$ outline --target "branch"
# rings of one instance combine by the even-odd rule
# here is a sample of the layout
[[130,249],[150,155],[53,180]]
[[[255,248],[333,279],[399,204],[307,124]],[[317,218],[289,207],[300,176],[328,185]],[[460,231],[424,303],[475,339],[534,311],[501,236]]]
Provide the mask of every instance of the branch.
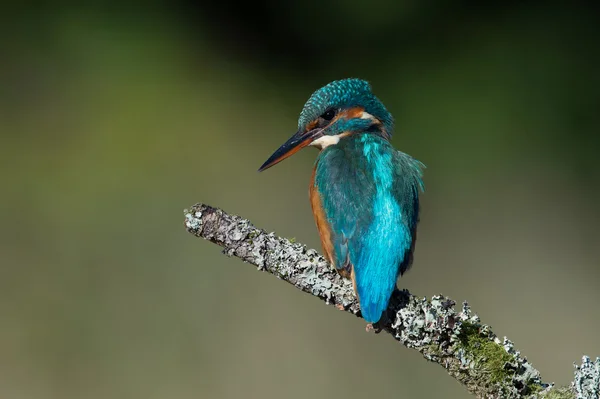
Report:
[[[540,374],[514,347],[512,342],[505,337],[502,341],[473,312],[465,301],[461,310],[454,310],[455,301],[441,295],[433,296],[431,300],[416,297],[405,290],[393,292],[388,309],[377,326],[378,330],[387,332],[406,347],[419,351],[426,359],[443,367],[471,393],[480,398],[493,398],[514,399],[519,398],[600,399],[600,357],[594,362],[584,356],[581,366],[575,366],[575,378],[571,386],[560,388],[542,381]],[[360,311],[351,282],[341,277],[315,250],[256,228],[247,220],[203,204],[196,204],[189,210],[185,210],[185,225],[188,232],[224,247],[223,253],[229,256],[235,256],[293,285],[297,288],[359,317]]]

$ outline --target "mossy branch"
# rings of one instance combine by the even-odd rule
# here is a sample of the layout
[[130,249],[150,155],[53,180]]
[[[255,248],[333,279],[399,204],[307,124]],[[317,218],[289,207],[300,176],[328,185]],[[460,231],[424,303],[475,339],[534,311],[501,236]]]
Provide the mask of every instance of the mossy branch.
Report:
[[[431,300],[417,297],[405,290],[394,292],[385,315],[375,328],[390,334],[398,341],[407,347],[419,351],[426,359],[443,367],[471,393],[480,398],[539,398],[600,399],[600,358],[593,362],[585,356],[581,365],[575,367],[575,378],[571,386],[559,388],[542,381],[540,374],[514,347],[512,342],[505,338],[501,341],[471,310],[465,301],[459,311],[454,308],[455,302],[441,295],[433,296]],[[308,249],[303,245],[256,228],[247,220],[203,204],[196,204],[189,210],[185,210],[185,226],[188,232],[224,247],[223,253],[229,256],[235,256],[283,280],[339,309],[360,316],[360,310],[350,281],[344,279],[313,249]]]

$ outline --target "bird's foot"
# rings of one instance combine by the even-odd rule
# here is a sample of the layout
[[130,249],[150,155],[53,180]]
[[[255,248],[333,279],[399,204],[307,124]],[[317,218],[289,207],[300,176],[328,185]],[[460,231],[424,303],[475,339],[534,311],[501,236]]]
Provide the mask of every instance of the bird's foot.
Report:
[[342,304],[338,303],[334,305],[338,310],[343,311],[345,310],[344,306]]
[[380,333],[382,331],[381,327],[379,327],[378,323],[368,323],[366,326],[366,332],[373,332],[376,334]]

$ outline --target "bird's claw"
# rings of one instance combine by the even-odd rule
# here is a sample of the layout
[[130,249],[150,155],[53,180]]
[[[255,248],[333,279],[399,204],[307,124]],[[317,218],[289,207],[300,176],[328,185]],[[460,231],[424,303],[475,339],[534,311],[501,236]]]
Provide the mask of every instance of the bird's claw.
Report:
[[377,324],[376,322],[375,325],[372,323],[368,323],[366,326],[366,332],[373,332],[376,334],[380,333],[382,330]]

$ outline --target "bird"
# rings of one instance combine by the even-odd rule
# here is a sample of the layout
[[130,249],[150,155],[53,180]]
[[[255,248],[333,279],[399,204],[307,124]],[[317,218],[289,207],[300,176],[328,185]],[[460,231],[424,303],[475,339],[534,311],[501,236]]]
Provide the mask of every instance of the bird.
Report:
[[424,164],[407,154],[395,149],[390,142],[394,128],[394,117],[374,94],[370,83],[357,77],[332,81],[314,92],[305,103],[298,120],[298,130],[265,161],[258,172],[266,170],[306,147],[311,146],[320,150],[314,165],[309,186],[309,199],[325,257],[342,277],[350,279],[359,303],[361,315],[371,326],[382,318],[398,280],[412,265],[419,219],[419,194],[424,191],[423,174]]

